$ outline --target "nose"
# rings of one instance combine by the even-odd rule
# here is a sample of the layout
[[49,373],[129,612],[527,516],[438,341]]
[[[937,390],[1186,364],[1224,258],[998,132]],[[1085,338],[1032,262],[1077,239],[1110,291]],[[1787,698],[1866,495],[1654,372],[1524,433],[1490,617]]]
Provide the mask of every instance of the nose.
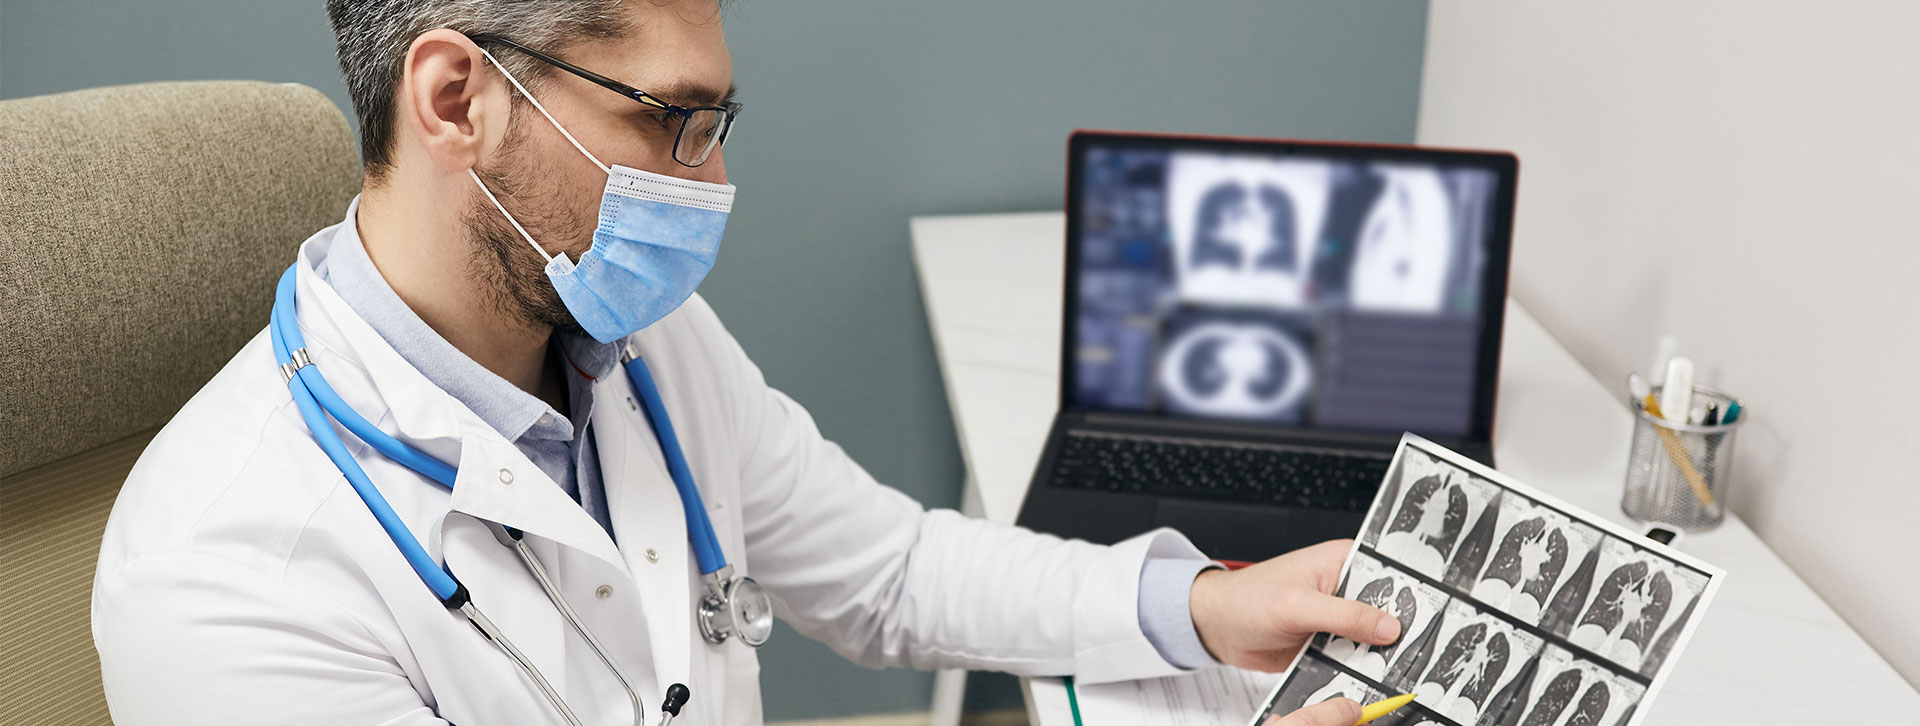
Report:
[[688,170],[696,180],[722,184],[727,183],[727,177],[725,167],[723,148],[715,148],[704,163],[700,166]]

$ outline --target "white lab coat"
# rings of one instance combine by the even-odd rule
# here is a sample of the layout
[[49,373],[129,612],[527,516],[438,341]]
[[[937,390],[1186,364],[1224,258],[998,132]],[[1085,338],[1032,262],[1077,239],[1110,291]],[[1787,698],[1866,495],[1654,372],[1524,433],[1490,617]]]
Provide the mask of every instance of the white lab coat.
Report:
[[[111,711],[118,724],[558,724],[547,702],[506,655],[430,594],[310,435],[291,401],[264,332],[253,339],[158,435],[133,470],[113,510],[100,555],[93,596],[93,628]],[[818,431],[802,407],[769,386],[703,300],[697,298],[633,338],[657,380],[727,558],[771,592],[782,620],[864,666],[986,669],[1102,681],[1173,674],[1137,626],[1136,593],[1143,557],[1201,557],[1182,536],[1162,529],[1109,548],[1049,537],[923,507],[873,479]],[[505,439],[407,363],[313,272],[338,234],[353,234],[351,220],[317,234],[300,249],[297,306],[311,358],[348,403],[382,429],[459,468],[451,494],[340,432],[361,465],[417,538],[467,586],[475,604],[523,650],[588,724],[629,723],[625,694],[483,520],[520,528],[586,624],[637,684],[651,725],[667,684],[686,683],[693,693],[677,724],[756,724],[762,722],[756,652],[736,639],[717,647],[702,640],[693,618],[703,587],[689,549],[681,506],[658,446],[621,368],[597,383],[593,422],[618,547],[587,513]]]

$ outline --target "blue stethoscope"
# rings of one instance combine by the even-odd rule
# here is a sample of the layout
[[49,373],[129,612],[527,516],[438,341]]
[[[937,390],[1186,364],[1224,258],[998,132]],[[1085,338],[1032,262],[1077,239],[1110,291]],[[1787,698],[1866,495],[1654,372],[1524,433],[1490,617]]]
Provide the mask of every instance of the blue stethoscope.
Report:
[[[279,280],[269,326],[276,359],[301,415],[317,443],[338,468],[421,580],[447,608],[461,612],[483,635],[498,645],[515,661],[570,725],[582,724],[534,665],[474,606],[464,586],[446,568],[435,562],[373,485],[328,421],[329,416],[380,453],[449,490],[455,485],[456,469],[383,432],[355,412],[327,383],[307,353],[295,311],[296,266],[290,266]],[[772,630],[771,599],[753,579],[735,573],[724,557],[663,402],[647,367],[630,346],[623,350],[622,362],[658,438],[684,510],[690,543],[709,587],[696,616],[703,638],[716,645],[737,634],[742,641],[755,648],[767,642]],[[521,531],[488,522],[496,538],[517,555],[567,621],[622,683],[632,703],[635,724],[642,724],[641,700],[630,682],[594,636],[583,625],[524,541]],[[668,724],[691,695],[686,686],[675,683],[668,688],[659,724]]]

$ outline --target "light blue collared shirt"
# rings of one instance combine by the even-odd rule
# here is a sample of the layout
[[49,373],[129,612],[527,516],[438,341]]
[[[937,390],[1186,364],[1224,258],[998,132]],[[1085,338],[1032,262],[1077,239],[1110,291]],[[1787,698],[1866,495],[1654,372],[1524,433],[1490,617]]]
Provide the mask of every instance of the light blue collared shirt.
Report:
[[[318,273],[400,356],[446,393],[462,403],[515,446],[580,504],[612,536],[612,528],[591,423],[594,381],[612,372],[618,361],[618,344],[602,344],[586,336],[556,335],[550,351],[566,376],[571,416],[567,416],[470,359],[421,320],[389,286],[370,259],[358,235],[356,197]],[[1176,667],[1191,669],[1220,665],[1203,647],[1191,618],[1189,599],[1193,579],[1204,569],[1216,564],[1202,560],[1148,559],[1141,572],[1137,612],[1142,631],[1163,658]]]

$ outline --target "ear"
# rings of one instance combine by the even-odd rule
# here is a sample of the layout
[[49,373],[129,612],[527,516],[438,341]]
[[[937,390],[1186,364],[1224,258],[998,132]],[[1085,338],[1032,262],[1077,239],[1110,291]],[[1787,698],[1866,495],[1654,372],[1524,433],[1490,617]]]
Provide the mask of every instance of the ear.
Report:
[[474,43],[458,31],[442,28],[421,34],[411,43],[403,64],[401,81],[396,97],[396,139],[412,139],[440,169],[449,173],[457,173],[477,165],[505,135],[510,104],[505,84],[497,73],[485,72],[489,62]]

